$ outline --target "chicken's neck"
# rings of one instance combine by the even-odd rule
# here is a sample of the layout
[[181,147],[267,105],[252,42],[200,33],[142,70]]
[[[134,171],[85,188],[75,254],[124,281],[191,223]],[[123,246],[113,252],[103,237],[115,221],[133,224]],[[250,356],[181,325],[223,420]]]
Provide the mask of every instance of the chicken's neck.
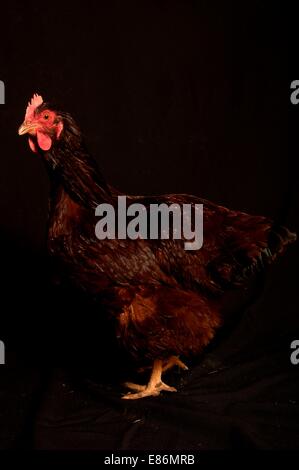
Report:
[[98,169],[95,161],[89,154],[82,143],[73,139],[69,139],[59,142],[59,145],[55,145],[51,151],[47,152],[45,160],[50,178],[52,197],[63,188],[73,201],[87,209],[93,209],[99,204],[105,202],[111,202],[113,197],[107,184]]

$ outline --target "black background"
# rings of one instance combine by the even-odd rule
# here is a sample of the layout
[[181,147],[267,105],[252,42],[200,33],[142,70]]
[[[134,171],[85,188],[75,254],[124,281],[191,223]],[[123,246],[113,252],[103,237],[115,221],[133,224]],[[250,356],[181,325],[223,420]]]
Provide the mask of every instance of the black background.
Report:
[[[268,275],[262,295],[243,313],[242,320],[185,375],[172,374],[170,381],[184,385],[179,394],[127,405],[120,400],[118,357],[99,324],[98,313],[75,293],[57,291],[49,283],[45,246],[48,182],[42,163],[30,151],[25,139],[18,138],[17,129],[23,119],[27,102],[35,91],[72,113],[80,125],[106,179],[124,192],[138,194],[191,193],[235,209],[270,216],[298,232],[298,202],[295,154],[289,147],[291,141],[289,119],[297,114],[288,101],[290,81],[299,77],[288,75],[287,35],[282,32],[285,21],[279,2],[221,2],[197,1],[102,2],[90,1],[69,5],[58,3],[10,3],[2,9],[0,75],[6,86],[6,104],[0,106],[0,156],[1,298],[0,339],[6,342],[7,365],[0,368],[0,447],[132,449],[298,448],[298,370],[290,362],[290,342],[299,337],[297,286],[298,246],[293,246]],[[115,372],[108,364],[114,360]]]

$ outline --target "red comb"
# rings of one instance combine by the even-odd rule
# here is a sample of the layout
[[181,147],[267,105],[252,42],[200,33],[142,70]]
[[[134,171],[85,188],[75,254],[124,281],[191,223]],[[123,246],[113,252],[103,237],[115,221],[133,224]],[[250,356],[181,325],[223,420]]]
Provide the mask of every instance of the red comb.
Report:
[[27,107],[25,117],[25,121],[32,119],[36,108],[42,104],[43,103],[43,99],[40,95],[36,94],[34,94],[31,100],[31,102],[29,102]]

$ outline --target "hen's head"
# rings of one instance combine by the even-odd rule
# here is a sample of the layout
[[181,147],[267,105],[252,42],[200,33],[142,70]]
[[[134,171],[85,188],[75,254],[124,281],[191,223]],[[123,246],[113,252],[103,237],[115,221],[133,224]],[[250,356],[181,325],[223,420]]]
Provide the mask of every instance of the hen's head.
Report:
[[29,144],[32,151],[36,153],[40,150],[45,152],[49,151],[54,143],[59,140],[64,127],[62,115],[53,109],[49,104],[45,103],[40,95],[34,94],[34,95],[27,107],[24,121],[18,131],[19,135],[29,134]]

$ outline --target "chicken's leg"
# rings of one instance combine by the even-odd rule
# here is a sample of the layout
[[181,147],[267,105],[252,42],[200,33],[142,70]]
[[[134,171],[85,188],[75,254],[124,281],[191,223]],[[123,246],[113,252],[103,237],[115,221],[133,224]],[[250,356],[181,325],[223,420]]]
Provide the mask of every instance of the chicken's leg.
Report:
[[177,366],[182,369],[184,370],[188,370],[188,367],[176,356],[172,356],[165,362],[167,363],[163,364],[163,368],[162,371],[163,373],[175,366]]
[[138,393],[132,393],[130,392],[122,397],[124,399],[137,399],[146,397],[151,396],[155,396],[159,395],[161,391],[177,392],[176,388],[169,386],[163,382],[161,377],[163,370],[163,365],[161,360],[155,360],[154,363],[150,379],[148,384],[144,386],[128,382],[124,384],[127,387],[137,392]]
[[[188,370],[188,366],[181,361],[178,356],[172,356],[165,360],[163,361],[162,372],[163,373],[176,366],[184,370]],[[152,369],[152,366],[147,366],[143,367],[138,368],[138,372],[142,373],[149,369]]]

